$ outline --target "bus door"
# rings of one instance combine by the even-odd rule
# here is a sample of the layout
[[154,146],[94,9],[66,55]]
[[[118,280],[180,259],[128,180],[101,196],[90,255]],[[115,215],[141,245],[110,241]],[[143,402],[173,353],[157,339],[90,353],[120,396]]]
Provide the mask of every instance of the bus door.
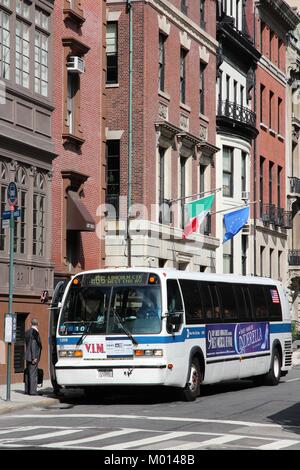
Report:
[[59,304],[61,301],[67,284],[66,281],[59,281],[54,290],[50,309],[49,322],[49,349],[48,353],[49,361],[49,370],[51,382],[55,393],[58,393],[60,388],[58,385],[56,380],[55,365],[58,359],[57,357],[56,336],[56,332],[58,320],[60,309]]
[[[188,360],[186,352],[187,347],[184,334],[184,328],[185,324],[184,317],[184,306],[182,296],[177,279],[167,279],[167,325],[166,324],[167,332],[170,336],[167,345],[167,351],[168,361],[176,364],[176,368],[173,369],[172,374],[177,382],[187,375]],[[179,376],[175,378],[176,373]]]

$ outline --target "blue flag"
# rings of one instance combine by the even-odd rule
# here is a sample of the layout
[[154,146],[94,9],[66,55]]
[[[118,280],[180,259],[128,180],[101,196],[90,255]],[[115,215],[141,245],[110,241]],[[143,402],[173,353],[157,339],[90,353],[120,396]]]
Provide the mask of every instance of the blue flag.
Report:
[[234,237],[243,227],[247,222],[249,217],[250,211],[250,207],[248,206],[246,207],[224,215],[224,222],[226,231],[225,234],[223,242],[224,243],[228,240]]

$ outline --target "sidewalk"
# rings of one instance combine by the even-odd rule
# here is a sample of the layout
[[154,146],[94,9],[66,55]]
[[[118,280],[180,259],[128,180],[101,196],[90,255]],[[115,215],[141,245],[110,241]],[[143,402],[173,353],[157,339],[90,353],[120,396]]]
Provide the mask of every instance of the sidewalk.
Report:
[[44,381],[42,388],[38,387],[38,391],[43,394],[36,396],[25,395],[24,390],[24,383],[12,384],[10,389],[10,401],[6,401],[7,389],[7,385],[0,385],[0,415],[6,413],[36,406],[47,406],[56,404],[60,403],[58,399],[54,397],[53,392],[52,386],[50,380]]
[[[7,389],[6,385],[0,385],[0,415],[6,413],[12,412],[18,410],[35,407],[36,406],[49,406],[61,403],[59,399],[54,397],[53,392],[52,386],[50,380],[45,380],[43,386],[44,387],[37,389],[43,394],[39,396],[30,396],[24,394],[24,383],[12,384],[11,386],[10,401],[6,400]],[[294,367],[300,366],[300,349],[298,349],[293,352],[293,356],[292,363]]]

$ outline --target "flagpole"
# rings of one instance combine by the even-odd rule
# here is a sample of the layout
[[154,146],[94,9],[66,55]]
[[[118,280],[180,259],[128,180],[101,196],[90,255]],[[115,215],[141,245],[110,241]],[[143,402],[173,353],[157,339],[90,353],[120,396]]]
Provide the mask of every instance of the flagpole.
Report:
[[248,202],[245,204],[238,206],[233,206],[227,209],[225,209],[211,213],[210,214],[211,216],[214,215],[235,209],[244,208],[250,205],[251,204],[256,204],[258,202],[262,202],[260,201],[251,201],[253,202]]
[[[202,196],[206,194],[213,194],[222,190],[224,188],[222,187],[212,190],[204,191],[205,192],[198,193],[188,196],[182,197],[177,199],[173,199],[168,201],[168,205],[170,205],[176,202],[190,198],[197,196]],[[194,202],[196,201],[192,201],[190,202]]]

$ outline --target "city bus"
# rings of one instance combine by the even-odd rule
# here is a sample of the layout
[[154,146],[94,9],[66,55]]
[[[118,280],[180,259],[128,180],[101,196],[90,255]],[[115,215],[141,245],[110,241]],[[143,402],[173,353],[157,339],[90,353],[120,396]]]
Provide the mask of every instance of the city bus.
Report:
[[290,308],[282,284],[269,278],[211,274],[162,269],[126,268],[122,269],[86,271],[76,274],[64,289],[58,285],[51,310],[50,369],[54,389],[81,387],[88,393],[109,386],[169,386],[179,390],[184,401],[193,401],[199,396],[201,386],[230,380],[251,378],[256,384],[278,385],[281,376],[286,375],[292,366],[292,346]]

